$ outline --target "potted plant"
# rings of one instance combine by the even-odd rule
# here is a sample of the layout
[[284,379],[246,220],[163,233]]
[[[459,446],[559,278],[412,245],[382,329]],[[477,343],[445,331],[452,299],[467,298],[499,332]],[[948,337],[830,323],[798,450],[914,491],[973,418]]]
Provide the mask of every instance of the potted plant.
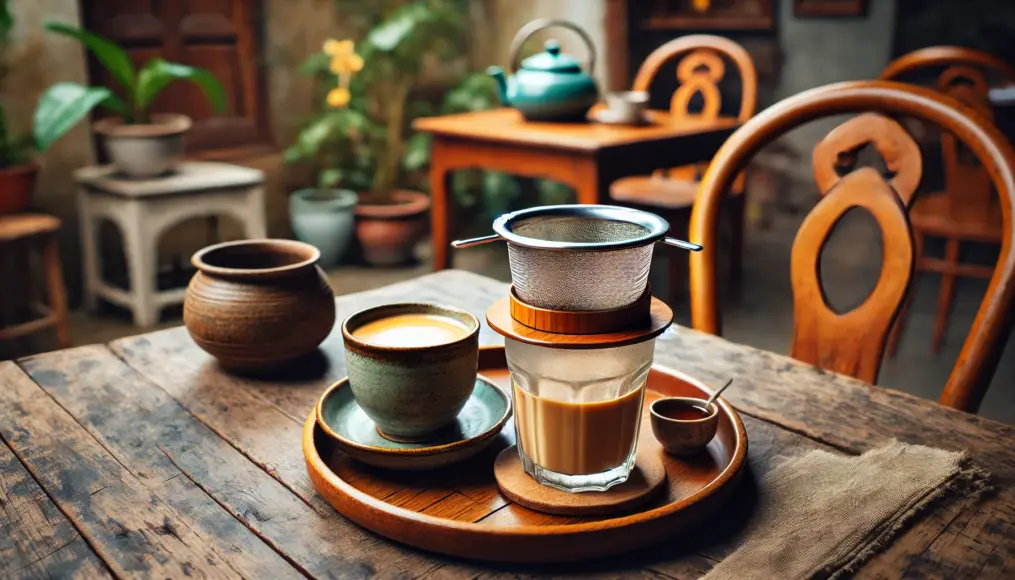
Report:
[[[426,64],[452,62],[467,52],[467,6],[464,0],[394,0],[387,2],[338,0],[339,13],[357,15],[359,28],[364,38],[357,47],[351,40],[326,42],[321,52],[310,57],[302,70],[321,80],[319,96],[325,107],[303,127],[294,144],[284,153],[287,162],[311,162],[317,170],[317,184],[320,189],[344,188],[358,192],[355,230],[367,262],[381,266],[410,261],[414,247],[425,232],[425,213],[429,207],[426,169],[429,159],[429,141],[425,135],[409,133],[412,118],[437,112],[425,90],[435,85],[451,86],[461,80],[462,75]],[[293,215],[294,226],[299,216]]]
[[[30,203],[39,166],[33,161],[33,149],[30,134],[17,134],[8,126],[6,110],[0,102],[0,214],[13,213],[25,210]],[[9,64],[7,57],[10,53],[10,36],[14,23],[9,10],[8,0],[0,0],[0,86],[5,79]]]
[[140,69],[136,69],[126,51],[104,37],[66,24],[50,22],[43,25],[47,30],[73,38],[81,42],[117,82],[116,92],[105,87],[91,87],[69,82],[56,83],[42,95],[35,117],[34,132],[36,148],[44,150],[97,106],[116,114],[96,121],[92,128],[102,136],[105,149],[112,162],[123,172],[134,177],[149,177],[165,173],[177,163],[183,154],[183,136],[192,124],[190,118],[181,114],[154,114],[149,111],[152,103],[167,86],[178,80],[188,80],[198,85],[216,112],[224,112],[226,108],[225,92],[217,79],[208,70],[165,61],[156,57],[147,61]]

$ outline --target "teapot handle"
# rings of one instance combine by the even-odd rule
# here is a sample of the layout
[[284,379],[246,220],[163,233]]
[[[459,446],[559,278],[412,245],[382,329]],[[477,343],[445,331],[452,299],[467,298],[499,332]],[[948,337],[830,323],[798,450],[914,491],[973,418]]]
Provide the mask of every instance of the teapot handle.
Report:
[[543,29],[555,26],[569,28],[580,36],[587,46],[589,53],[588,73],[592,74],[595,68],[596,54],[594,44],[585,30],[570,21],[544,18],[540,18],[527,23],[518,30],[511,44],[510,51],[510,73],[516,72],[519,64],[519,52],[526,41],[534,34]]

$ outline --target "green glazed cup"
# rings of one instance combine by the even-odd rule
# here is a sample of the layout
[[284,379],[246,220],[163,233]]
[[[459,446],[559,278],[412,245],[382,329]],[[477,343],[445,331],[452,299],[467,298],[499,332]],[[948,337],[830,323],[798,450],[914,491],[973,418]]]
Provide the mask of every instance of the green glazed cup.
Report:
[[[422,441],[440,429],[451,426],[473,392],[478,371],[478,355],[480,322],[470,313],[456,308],[426,303],[401,303],[384,305],[364,310],[349,316],[342,325],[349,382],[355,400],[386,438],[397,441]],[[355,331],[365,324],[379,319],[404,314],[431,314],[458,320],[469,329],[468,334],[452,342],[434,345],[401,347],[375,344],[355,336]]]

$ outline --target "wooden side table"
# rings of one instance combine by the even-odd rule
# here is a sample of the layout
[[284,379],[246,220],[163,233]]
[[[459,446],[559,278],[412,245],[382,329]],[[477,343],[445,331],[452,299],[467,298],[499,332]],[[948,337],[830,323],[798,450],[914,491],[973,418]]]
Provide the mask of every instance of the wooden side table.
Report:
[[[201,162],[184,162],[173,175],[149,179],[129,179],[118,176],[112,166],[92,166],[76,170],[77,198],[84,262],[85,299],[88,307],[94,309],[99,297],[132,310],[135,325],[145,327],[156,324],[161,307],[182,303],[185,293],[183,288],[160,292],[156,290],[157,247],[161,234],[173,225],[189,218],[229,215],[241,223],[248,238],[266,238],[266,228],[262,171],[223,163]],[[106,284],[101,278],[97,238],[100,218],[109,219],[118,226],[123,236],[130,281],[130,291],[125,291]]]
[[35,281],[31,265],[33,254],[41,256],[41,263],[44,276],[48,305],[34,302],[30,294],[26,297],[30,302],[29,307],[38,317],[30,320],[17,322],[0,328],[0,341],[10,340],[51,328],[55,329],[58,348],[67,348],[71,346],[67,307],[66,290],[64,284],[56,235],[62,223],[57,217],[41,214],[11,214],[0,216],[0,254],[10,253],[18,271],[8,279],[1,279],[0,298],[16,284],[24,289],[30,287]]
[[731,117],[708,121],[673,120],[667,112],[649,111],[650,124],[638,127],[585,123],[540,123],[523,121],[519,113],[513,109],[494,110],[418,119],[413,123],[413,129],[433,134],[430,175],[431,183],[431,222],[434,270],[450,268],[449,179],[451,171],[475,168],[561,181],[576,190],[578,203],[591,204],[608,200],[609,184],[621,177],[650,174],[655,170],[709,160],[740,123]]

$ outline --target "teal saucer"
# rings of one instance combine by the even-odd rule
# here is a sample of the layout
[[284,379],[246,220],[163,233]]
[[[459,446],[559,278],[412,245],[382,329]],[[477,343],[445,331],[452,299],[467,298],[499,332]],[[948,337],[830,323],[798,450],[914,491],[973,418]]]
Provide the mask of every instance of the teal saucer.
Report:
[[346,377],[334,384],[323,394],[316,408],[317,423],[325,434],[332,438],[347,455],[366,464],[389,469],[400,470],[433,469],[464,460],[480,452],[493,441],[511,416],[511,401],[506,392],[487,378],[478,374],[473,393],[458,416],[456,423],[435,433],[431,439],[423,442],[397,442],[381,437],[374,423],[356,402]]

